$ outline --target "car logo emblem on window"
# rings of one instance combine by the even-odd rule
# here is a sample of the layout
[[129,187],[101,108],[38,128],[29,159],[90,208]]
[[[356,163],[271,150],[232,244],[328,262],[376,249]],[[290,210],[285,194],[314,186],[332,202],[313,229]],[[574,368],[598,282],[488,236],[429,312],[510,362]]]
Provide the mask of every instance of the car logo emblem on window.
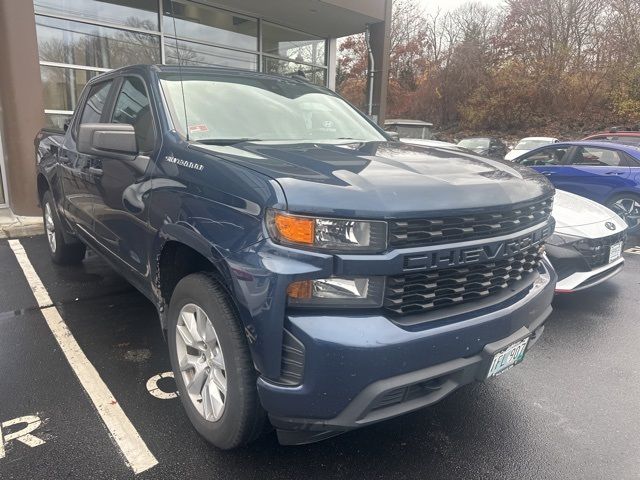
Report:
[[616,225],[612,222],[606,222],[605,224],[606,228],[613,231],[616,230]]

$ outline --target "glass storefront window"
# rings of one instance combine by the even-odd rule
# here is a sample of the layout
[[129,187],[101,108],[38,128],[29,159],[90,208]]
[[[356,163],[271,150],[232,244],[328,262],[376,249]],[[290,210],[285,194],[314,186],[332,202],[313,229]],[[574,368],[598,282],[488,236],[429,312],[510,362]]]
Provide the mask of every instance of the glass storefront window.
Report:
[[64,129],[64,124],[71,118],[71,114],[60,114],[46,113],[45,111],[45,128],[63,131]]
[[277,59],[268,57],[263,57],[263,71],[267,73],[283,75],[300,74],[313,83],[324,86],[326,83],[326,76],[327,72],[325,68],[319,67],[314,67],[302,64]]
[[[221,66],[253,70],[257,70],[258,63],[258,59],[256,54],[242,52],[190,42],[178,41],[179,56],[181,65]],[[165,42],[166,64],[178,64],[178,58],[176,50],[175,39],[165,38]]]
[[[237,15],[215,8],[189,2],[164,0],[163,5],[163,25],[165,34],[187,39],[198,40],[203,42],[230,46],[236,48],[257,51],[258,47],[258,27],[257,20]],[[175,27],[172,14],[175,14]]]
[[[325,39],[227,10],[188,0],[70,0],[33,0],[34,5],[45,107],[46,128],[62,129],[76,105],[83,88],[89,79],[102,73],[100,69],[112,69],[134,64],[177,64],[179,58],[183,65],[221,66],[286,75],[301,73],[312,82],[324,86],[327,80]],[[162,24],[164,35],[164,48],[162,48],[160,30]],[[178,51],[175,37],[177,31]]]
[[109,23],[132,28],[159,31],[158,19],[158,0],[129,0],[125,1],[119,0],[34,0],[34,6],[36,13],[44,13],[63,16],[72,16],[102,23]]
[[100,74],[100,72],[58,67],[41,66],[41,76],[43,87],[45,109],[52,110],[60,110],[71,111],[75,109],[79,97],[85,84],[92,78]]
[[263,52],[268,54],[286,58],[299,62],[309,63],[319,65],[325,65],[325,47],[326,43],[324,39],[266,22],[262,22]]
[[104,68],[117,68],[128,65],[142,63],[160,63],[160,40],[158,36],[131,31],[115,29],[41,16],[36,16],[36,25],[40,60],[44,61]]

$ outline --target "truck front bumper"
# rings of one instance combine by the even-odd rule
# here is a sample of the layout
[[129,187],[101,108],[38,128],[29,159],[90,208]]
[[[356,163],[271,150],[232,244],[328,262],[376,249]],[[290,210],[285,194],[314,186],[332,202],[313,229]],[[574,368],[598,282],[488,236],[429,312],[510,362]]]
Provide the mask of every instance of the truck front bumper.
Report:
[[402,324],[381,314],[287,314],[285,328],[304,345],[305,360],[303,382],[295,387],[276,384],[263,377],[257,381],[260,398],[283,444],[300,444],[318,441],[343,432],[397,416],[436,403],[464,384],[485,379],[493,355],[516,341],[530,337],[528,349],[539,339],[550,312],[556,277],[548,262],[543,261],[539,275],[531,287],[517,297],[493,306],[451,316],[442,321]]

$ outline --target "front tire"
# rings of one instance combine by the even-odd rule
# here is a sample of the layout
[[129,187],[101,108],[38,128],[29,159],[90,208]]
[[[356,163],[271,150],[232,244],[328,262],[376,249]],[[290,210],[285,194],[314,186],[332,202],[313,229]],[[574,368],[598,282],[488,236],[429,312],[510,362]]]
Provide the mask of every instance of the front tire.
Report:
[[43,196],[42,200],[43,220],[51,258],[54,263],[62,265],[75,265],[81,263],[84,258],[86,251],[85,245],[77,241],[72,243],[66,241],[63,232],[63,227],[52,197],[50,191],[46,191]]
[[168,338],[171,364],[182,403],[191,422],[196,429],[206,440],[221,449],[232,449],[249,443],[259,437],[265,423],[266,415],[259,402],[256,385],[257,376],[240,322],[225,291],[213,276],[205,273],[187,275],[176,286],[170,302],[168,324]]

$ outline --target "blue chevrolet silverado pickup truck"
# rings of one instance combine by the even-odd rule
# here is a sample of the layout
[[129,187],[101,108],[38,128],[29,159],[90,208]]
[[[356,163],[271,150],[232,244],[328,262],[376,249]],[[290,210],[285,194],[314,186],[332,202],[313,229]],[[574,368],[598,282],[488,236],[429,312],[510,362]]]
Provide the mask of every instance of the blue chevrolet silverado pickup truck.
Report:
[[87,246],[103,257],[157,307],[181,401],[196,430],[214,445],[227,449],[248,443],[272,424],[282,444],[300,444],[319,440],[433,404],[465,384],[500,374],[519,362],[541,334],[549,313],[556,277],[544,253],[544,241],[553,231],[551,212],[554,190],[545,178],[526,168],[444,148],[429,148],[393,142],[380,128],[333,92],[300,79],[225,69],[165,66],[131,66],[102,75],[89,81],[64,132],[41,131],[36,138],[37,184],[52,260],[59,264],[81,263]]

